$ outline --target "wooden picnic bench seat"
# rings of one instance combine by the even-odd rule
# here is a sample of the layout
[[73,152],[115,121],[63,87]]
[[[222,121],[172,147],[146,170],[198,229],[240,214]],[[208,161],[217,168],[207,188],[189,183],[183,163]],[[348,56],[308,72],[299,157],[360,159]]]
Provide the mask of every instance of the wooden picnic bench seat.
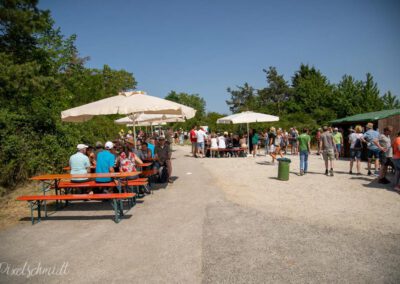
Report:
[[[62,181],[58,183],[58,188],[79,188],[98,187],[115,187],[116,185],[115,181],[108,182],[104,183],[100,183],[95,181],[77,182],[66,181]],[[139,178],[132,180],[128,180],[128,182],[134,183],[143,183],[147,184],[147,178]]]
[[30,204],[32,226],[34,223],[34,216],[33,212],[36,208],[37,212],[37,219],[39,223],[41,220],[41,204],[43,201],[60,200],[68,201],[75,200],[112,200],[112,207],[113,205],[115,215],[114,220],[117,224],[120,220],[120,217],[123,216],[123,212],[122,203],[117,201],[117,200],[121,201],[123,199],[131,199],[135,198],[136,194],[134,193],[113,193],[111,194],[83,194],[61,195],[47,195],[25,196],[20,196],[15,200],[22,201],[28,201]]

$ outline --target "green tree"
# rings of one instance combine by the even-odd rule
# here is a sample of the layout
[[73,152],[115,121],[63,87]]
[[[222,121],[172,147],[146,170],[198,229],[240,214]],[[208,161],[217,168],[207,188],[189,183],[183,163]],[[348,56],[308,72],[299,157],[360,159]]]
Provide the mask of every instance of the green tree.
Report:
[[116,71],[106,66],[101,70],[84,68],[85,58],[80,58],[74,44],[75,36],[64,38],[59,29],[53,29],[53,22],[48,11],[42,11],[37,8],[37,1],[19,0],[10,0],[0,2],[0,106],[0,159],[0,185],[13,187],[35,173],[42,172],[60,171],[67,163],[69,155],[74,152],[77,143],[93,143],[97,140],[109,139],[115,132],[114,117],[100,117],[81,124],[62,123],[60,119],[60,111],[71,107],[113,95],[121,90],[135,88],[136,82],[131,74],[123,70]]
[[180,92],[182,93],[178,93],[174,91],[171,91],[165,98],[165,99],[179,103],[193,108],[196,109],[196,113],[195,117],[197,120],[201,120],[204,116],[205,115],[206,103],[204,99],[197,94],[191,94]]
[[258,90],[258,99],[260,103],[259,106],[265,109],[267,113],[274,114],[279,116],[283,114],[285,110],[285,103],[289,100],[290,96],[290,92],[289,87],[286,81],[283,76],[278,73],[275,67],[270,66],[268,70],[264,69],[262,71],[266,73],[266,77],[268,85],[266,88]]
[[296,71],[292,79],[293,94],[289,106],[289,111],[294,112],[302,112],[314,114],[318,123],[326,122],[335,117],[334,112],[331,111],[334,101],[333,100],[333,87],[325,76],[318,70],[313,67],[310,67],[301,63],[300,70]]
[[384,109],[395,109],[400,108],[400,102],[399,100],[396,96],[392,95],[391,91],[389,91],[383,95],[382,98],[383,103],[384,107]]
[[242,86],[237,86],[237,90],[234,90],[230,88],[227,88],[227,90],[231,95],[231,99],[226,101],[226,102],[229,107],[231,112],[234,113],[238,113],[244,111],[253,110],[256,105],[256,98],[257,94],[255,89],[247,83],[243,83],[245,84]]

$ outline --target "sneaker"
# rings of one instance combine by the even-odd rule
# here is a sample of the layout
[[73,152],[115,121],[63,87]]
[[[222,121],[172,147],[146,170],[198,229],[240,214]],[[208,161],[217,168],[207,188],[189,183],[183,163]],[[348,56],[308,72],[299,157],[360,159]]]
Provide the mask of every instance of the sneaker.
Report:
[[300,170],[300,176],[303,176],[304,175],[304,171],[302,170]]
[[325,174],[326,175],[328,176],[328,169],[326,169]]
[[372,175],[371,171],[368,171],[367,175],[370,176]]
[[375,171],[374,174],[375,176],[379,176],[379,171]]
[[379,178],[378,183],[383,184],[390,184],[391,183],[388,179],[384,178],[381,179],[380,180]]
[[352,175],[353,174],[352,171],[349,171],[349,174]]
[[333,169],[330,169],[330,176],[334,176],[334,174]]

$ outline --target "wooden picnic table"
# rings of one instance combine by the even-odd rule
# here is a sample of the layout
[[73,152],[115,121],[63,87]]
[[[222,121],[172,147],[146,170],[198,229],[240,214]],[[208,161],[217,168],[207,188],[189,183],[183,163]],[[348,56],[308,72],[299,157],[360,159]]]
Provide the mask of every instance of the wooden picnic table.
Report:
[[[30,180],[40,181],[42,184],[42,189],[43,195],[46,195],[46,192],[54,188],[56,196],[60,194],[60,190],[58,186],[61,180],[67,180],[85,178],[83,179],[106,178],[114,178],[117,182],[116,186],[119,192],[122,193],[121,186],[121,180],[140,175],[141,174],[140,170],[135,172],[125,172],[103,173],[98,173],[76,174],[48,174],[31,177]],[[47,205],[45,202],[44,205],[45,214],[47,217]],[[58,208],[58,199],[56,202],[56,208]]]

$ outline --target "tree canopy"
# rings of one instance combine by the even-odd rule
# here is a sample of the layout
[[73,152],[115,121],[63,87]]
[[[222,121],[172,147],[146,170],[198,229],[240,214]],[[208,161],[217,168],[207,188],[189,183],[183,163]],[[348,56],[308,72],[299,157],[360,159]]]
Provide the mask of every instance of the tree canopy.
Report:
[[115,136],[115,127],[112,122],[114,117],[99,117],[85,123],[79,124],[61,123],[60,112],[65,109],[113,95],[121,90],[132,89],[137,85],[132,74],[123,70],[114,70],[106,65],[101,69],[86,68],[84,64],[88,58],[80,58],[74,43],[77,36],[64,37],[58,29],[54,28],[50,12],[38,9],[36,0],[9,0],[1,2],[0,11],[0,119],[0,170],[0,184],[10,188],[34,174],[40,172],[60,171],[62,167],[67,165],[69,155],[73,153],[78,143],[91,143]]

